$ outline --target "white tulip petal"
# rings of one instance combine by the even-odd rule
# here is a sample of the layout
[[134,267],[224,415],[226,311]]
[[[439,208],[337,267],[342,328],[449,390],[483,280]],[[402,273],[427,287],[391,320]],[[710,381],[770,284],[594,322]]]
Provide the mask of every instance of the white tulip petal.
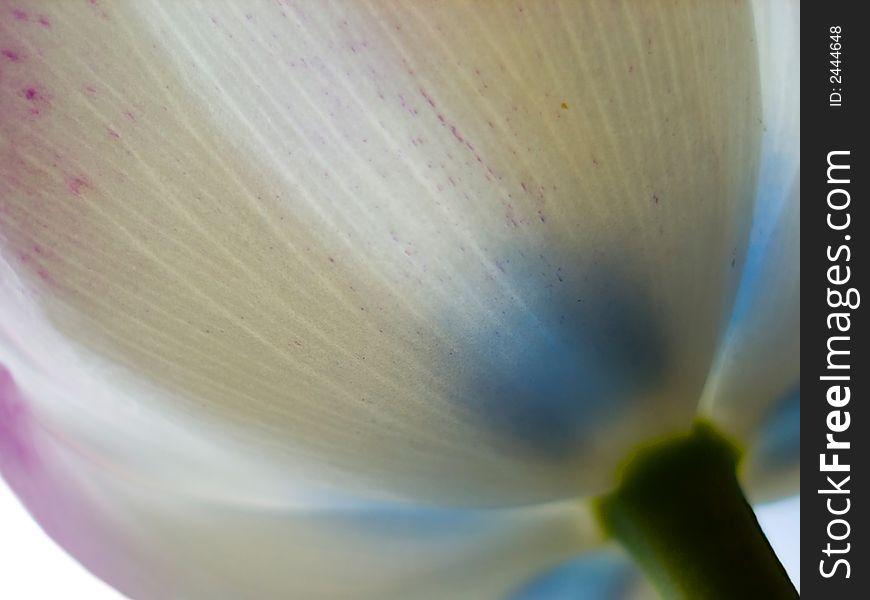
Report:
[[750,448],[746,475],[757,498],[761,499],[794,490],[799,473],[800,399],[799,394],[800,340],[800,200],[799,194],[800,140],[799,3],[788,0],[770,2],[758,0],[754,5],[759,47],[764,125],[758,194],[748,256],[730,325],[705,395],[704,412],[729,433],[744,441]]
[[302,598],[500,598],[538,570],[583,548],[591,521],[574,506],[548,506],[539,508],[471,511],[425,510],[364,505],[355,510],[264,509],[260,506],[206,501],[149,485],[85,461],[65,447],[47,438],[30,438],[31,461],[23,465],[2,461],[2,473],[50,535],[96,574],[134,599],[201,598],[267,599],[283,597]]
[[[112,428],[101,409],[144,399],[131,381],[116,380],[111,370],[97,375],[84,364],[46,371],[40,361],[51,335],[34,327],[24,345],[3,335],[4,348],[17,345],[19,353],[0,352],[0,472],[50,536],[96,574],[134,599],[201,598],[265,599],[282,597],[317,598],[500,598],[535,573],[601,539],[588,507],[580,502],[565,502],[528,508],[466,510],[436,509],[359,499],[304,487],[292,473],[248,456],[228,440],[197,431],[196,425],[165,421],[147,405],[128,414]],[[53,340],[60,365],[77,362],[62,340]],[[83,414],[77,414],[82,395],[90,397]],[[14,315],[20,323],[28,320],[26,309]],[[108,414],[116,418],[127,409],[119,406]],[[6,287],[5,305],[16,308]],[[21,360],[32,352],[35,360]]]
[[27,21],[3,17],[0,44],[16,58],[3,60],[2,249],[59,332],[164,393],[172,412],[225,433],[293,469],[303,479],[370,495],[388,493],[459,503],[512,504],[602,491],[625,451],[640,439],[689,426],[713,353],[746,241],[757,157],[759,107],[751,15],[747,3],[465,3],[425,5],[403,3],[139,2],[51,3],[29,10]]

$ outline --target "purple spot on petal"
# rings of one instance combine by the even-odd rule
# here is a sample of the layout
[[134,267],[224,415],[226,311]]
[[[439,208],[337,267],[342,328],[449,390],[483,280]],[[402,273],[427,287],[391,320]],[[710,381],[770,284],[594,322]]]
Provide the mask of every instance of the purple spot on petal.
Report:
[[89,187],[88,181],[80,177],[71,177],[68,182],[68,189],[73,195],[80,196],[83,189]]
[[17,52],[13,50],[9,49],[3,49],[0,53],[3,57],[12,62],[22,62],[22,56]]

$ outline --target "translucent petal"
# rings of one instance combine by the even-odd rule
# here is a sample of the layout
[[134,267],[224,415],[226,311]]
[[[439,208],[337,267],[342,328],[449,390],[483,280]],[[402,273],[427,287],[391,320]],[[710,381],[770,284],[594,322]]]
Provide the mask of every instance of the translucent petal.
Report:
[[783,0],[774,2],[756,2],[754,6],[758,38],[763,99],[764,129],[758,193],[748,255],[729,328],[706,393],[704,411],[731,434],[745,441],[751,450],[746,475],[756,496],[760,499],[795,491],[799,468],[800,246],[800,208],[799,185],[800,153],[799,52],[799,3]]
[[[587,506],[576,501],[509,509],[438,509],[362,499],[303,486],[291,473],[253,458],[227,440],[164,421],[150,408],[135,410],[112,429],[101,409],[114,402],[122,406],[142,393],[129,383],[110,388],[111,373],[94,382],[86,366],[44,373],[38,359],[23,361],[24,351],[14,356],[0,354],[0,472],[48,534],[97,575],[136,600],[172,598],[433,598],[500,598],[538,570],[586,548],[600,538]],[[72,414],[77,397],[90,396],[84,414]],[[54,358],[75,360],[61,343]],[[119,407],[109,413],[116,418],[125,408]]]
[[117,368],[161,391],[144,398],[266,454],[304,479],[371,495],[385,492],[461,504],[512,504],[567,497],[604,490],[615,465],[638,439],[689,425],[709,367],[722,320],[748,234],[759,134],[757,75],[751,15],[747,3],[467,2],[422,5],[403,3],[158,2],[41,4],[24,19],[3,16],[2,169],[0,220],[5,254],[60,333]]
[[655,600],[658,596],[626,554],[612,548],[608,548],[592,552],[586,553],[566,561],[543,573],[526,583],[509,596],[509,600]]

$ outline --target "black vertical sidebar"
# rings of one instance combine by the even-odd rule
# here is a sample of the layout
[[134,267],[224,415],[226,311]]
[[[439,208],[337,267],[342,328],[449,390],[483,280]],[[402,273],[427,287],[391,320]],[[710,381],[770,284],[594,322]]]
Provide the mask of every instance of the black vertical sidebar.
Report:
[[870,376],[870,363],[864,350],[868,345],[867,313],[870,293],[864,284],[869,267],[866,238],[870,233],[867,182],[870,178],[864,113],[870,109],[865,79],[870,63],[867,40],[870,36],[870,23],[858,13],[867,6],[861,2],[817,0],[801,3],[801,118],[802,140],[801,181],[801,299],[802,303],[801,410],[801,594],[803,598],[849,600],[870,597],[870,534],[867,516],[870,511],[870,411],[867,407]]

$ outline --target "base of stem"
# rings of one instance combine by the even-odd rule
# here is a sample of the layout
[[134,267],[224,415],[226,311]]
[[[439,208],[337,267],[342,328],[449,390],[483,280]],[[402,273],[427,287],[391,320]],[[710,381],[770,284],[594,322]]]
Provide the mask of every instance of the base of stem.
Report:
[[739,453],[734,446],[707,424],[699,423],[689,434],[662,442],[639,452],[626,468],[618,489],[597,501],[597,514],[606,533],[620,542],[641,566],[664,598],[676,600],[747,600],[756,598],[770,600],[794,600],[798,595],[759,526],[754,513],[744,496],[736,476]]

